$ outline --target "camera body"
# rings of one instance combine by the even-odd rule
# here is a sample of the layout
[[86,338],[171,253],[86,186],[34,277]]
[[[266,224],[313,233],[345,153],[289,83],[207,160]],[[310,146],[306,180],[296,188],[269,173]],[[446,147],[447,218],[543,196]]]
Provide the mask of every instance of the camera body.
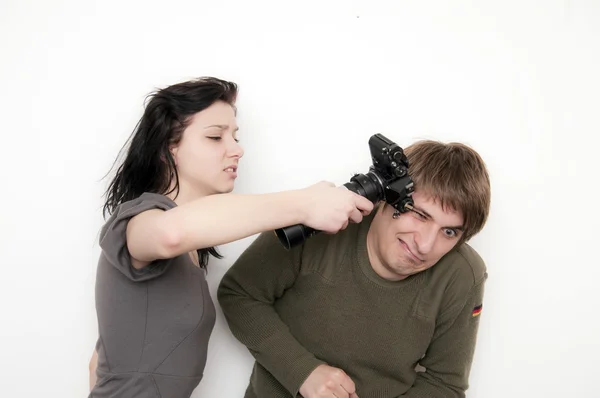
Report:
[[[382,200],[389,204],[402,213],[408,211],[407,205],[413,206],[412,194],[414,190],[414,184],[408,173],[408,160],[401,147],[381,134],[371,136],[368,143],[372,160],[372,165],[366,174],[355,174],[344,186],[348,189],[368,199],[375,204]],[[281,243],[288,249],[300,243],[319,232],[302,224],[298,224],[276,230],[275,232]]]

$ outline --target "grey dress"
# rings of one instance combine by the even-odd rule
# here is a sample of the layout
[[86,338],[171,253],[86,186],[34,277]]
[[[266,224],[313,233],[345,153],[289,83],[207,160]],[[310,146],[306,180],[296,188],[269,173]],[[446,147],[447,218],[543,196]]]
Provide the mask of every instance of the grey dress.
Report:
[[215,322],[215,308],[209,293],[204,270],[195,265],[187,253],[172,259],[158,260],[142,270],[136,270],[131,264],[126,244],[126,226],[130,218],[147,209],[171,209],[177,205],[169,198],[157,194],[145,193],[138,198],[122,204],[113,214],[102,228],[100,239],[101,254],[98,265],[96,283],[96,306],[99,334],[96,348],[98,353],[97,382],[89,396],[95,398],[113,397],[178,398],[189,397],[202,378],[206,361],[208,341]]

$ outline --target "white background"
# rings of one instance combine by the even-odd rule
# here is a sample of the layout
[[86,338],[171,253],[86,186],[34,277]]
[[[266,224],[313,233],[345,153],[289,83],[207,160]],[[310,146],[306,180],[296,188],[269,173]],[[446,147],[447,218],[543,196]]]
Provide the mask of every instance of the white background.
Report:
[[[0,6],[1,223],[0,234],[0,397],[86,397],[88,385],[88,363],[96,338],[94,287],[103,192],[107,181],[102,179],[141,114],[144,96],[153,89],[199,75],[213,75],[237,81],[241,89],[239,104],[240,137],[245,151],[236,192],[260,193],[300,187],[325,179],[342,185],[354,172],[366,172],[370,162],[367,140],[373,133],[382,133],[404,147],[420,137],[465,142],[476,148],[488,163],[493,185],[493,201],[488,226],[472,243],[487,262],[490,275],[468,397],[479,398],[532,397],[600,397],[598,357],[600,269],[598,257],[598,173],[600,82],[600,2],[594,0],[412,1],[158,1],[4,0]],[[231,337],[220,311],[211,341],[205,377],[193,397],[241,397],[253,362],[246,350]],[[221,247],[226,259],[210,263],[209,277],[213,296],[222,275],[253,237]]]

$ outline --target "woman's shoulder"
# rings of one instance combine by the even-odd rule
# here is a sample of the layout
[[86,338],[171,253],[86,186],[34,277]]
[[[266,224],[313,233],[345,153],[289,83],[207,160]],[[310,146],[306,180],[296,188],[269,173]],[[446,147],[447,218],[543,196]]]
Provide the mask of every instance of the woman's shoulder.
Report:
[[173,208],[177,206],[176,204],[172,199],[165,195],[156,193],[149,192],[145,192],[134,199],[123,204],[131,202],[135,204],[144,203],[153,203],[153,204],[165,206],[169,208]]
[[120,229],[124,231],[126,227],[126,223],[135,216],[145,211],[149,210],[158,209],[166,211],[177,206],[175,202],[167,196],[155,193],[145,192],[144,193],[135,198],[123,202],[116,207],[105,221],[101,234],[101,239],[110,229]]
[[175,202],[166,196],[154,193],[145,193],[133,199],[125,201],[115,208],[111,215],[106,221],[101,230],[99,238],[99,242],[102,253],[102,261],[113,266],[121,271],[125,276],[134,281],[141,281],[156,277],[164,272],[170,263],[170,259],[155,261],[152,265],[139,270],[135,269],[132,265],[127,248],[127,226],[130,220],[137,215],[147,210],[158,209],[166,210],[176,207]]
[[125,201],[116,207],[111,217],[114,218],[125,213],[129,213],[131,212],[138,213],[142,211],[155,208],[165,210],[171,209],[177,206],[175,202],[167,196],[160,194],[149,192],[146,192],[135,198]]

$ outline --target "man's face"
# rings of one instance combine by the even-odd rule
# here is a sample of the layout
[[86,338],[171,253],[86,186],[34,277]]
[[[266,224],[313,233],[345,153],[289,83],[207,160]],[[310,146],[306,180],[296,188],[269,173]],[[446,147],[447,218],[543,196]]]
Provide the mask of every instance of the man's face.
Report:
[[429,268],[435,264],[456,245],[462,235],[463,218],[462,214],[447,208],[443,209],[440,203],[427,195],[416,191],[413,195],[414,208],[418,213],[411,211],[401,214],[396,219],[392,218],[395,209],[389,205],[381,206],[374,218],[367,236],[367,244],[370,262],[375,272],[383,278],[390,280],[400,280]]

